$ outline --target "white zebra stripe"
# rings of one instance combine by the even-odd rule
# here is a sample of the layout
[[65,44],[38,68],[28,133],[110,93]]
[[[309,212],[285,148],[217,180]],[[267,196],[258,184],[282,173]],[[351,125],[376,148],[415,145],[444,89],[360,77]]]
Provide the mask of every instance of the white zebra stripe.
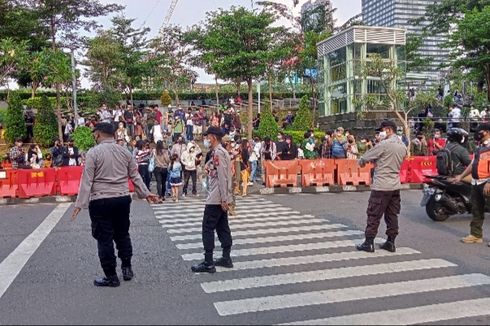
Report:
[[[345,228],[346,226],[342,224],[323,224],[317,225],[310,225],[295,227],[287,227],[271,228],[252,230],[246,230],[238,231],[232,230],[232,236],[235,237],[244,236],[270,234],[268,233],[276,234],[296,232],[304,232],[318,230],[327,230]],[[170,238],[173,241],[184,241],[201,239],[202,237],[201,232],[193,234],[178,236],[174,236]]]
[[[290,217],[292,213],[298,216],[302,215],[300,212],[292,211],[290,212],[270,212],[247,214],[241,214],[237,215],[229,216],[229,220],[232,221],[250,220],[257,219],[261,220],[265,217],[281,217],[286,216]],[[201,215],[187,218],[178,218],[178,221],[175,217],[162,213],[155,214],[156,219],[160,220],[161,223],[174,222],[172,223],[179,222],[191,222],[202,221],[203,213]]]
[[[237,211],[249,210],[253,209],[254,210],[261,210],[274,211],[275,209],[286,210],[291,208],[276,204],[262,204],[258,207],[257,205],[237,205]],[[196,209],[200,209],[204,210],[205,205],[197,207],[172,207],[164,206],[154,209],[155,212],[167,212],[171,213],[180,212],[192,212],[196,210]]]
[[429,292],[478,286],[490,284],[490,277],[482,274],[467,274],[454,276],[434,278],[419,280],[398,282],[346,288],[320,291],[298,293],[282,295],[260,297],[228,301],[216,302],[214,304],[220,316],[225,316],[263,311],[267,311],[298,307],[327,304],[370,299]]
[[335,253],[314,255],[307,255],[296,257],[276,258],[257,260],[233,262],[234,266],[232,269],[217,267],[217,272],[226,272],[242,270],[247,270],[286,266],[291,266],[330,262],[356,260],[363,259],[374,259],[387,256],[392,257],[396,256],[420,254],[421,253],[410,248],[400,247],[394,254],[384,250],[377,251],[374,253],[369,253],[361,251],[352,251]]
[[[233,218],[229,219],[229,223],[232,227],[232,230],[235,225],[239,225],[253,222],[257,223],[259,222],[282,221],[289,221],[294,219],[297,220],[304,219],[302,220],[309,219],[313,219],[314,217],[310,215],[302,215],[304,216],[296,215],[292,215],[295,217],[287,216],[279,216],[263,217],[251,219],[245,218],[235,219]],[[172,228],[187,227],[198,226],[202,225],[202,216],[200,219],[189,222],[185,222],[178,219],[170,220],[172,221],[166,220],[159,220],[160,224],[166,228]]]
[[[233,245],[256,244],[277,242],[292,241],[310,239],[315,239],[330,238],[335,237],[359,235],[364,234],[364,231],[352,230],[348,230],[344,231],[329,232],[315,233],[304,233],[297,235],[274,236],[258,238],[253,238],[237,239],[233,240]],[[176,246],[177,248],[182,250],[195,249],[202,248],[203,245],[202,242],[194,242],[196,243],[178,244]],[[219,246],[218,241],[215,245]]]
[[[339,248],[353,246],[358,243],[362,243],[362,239],[355,239],[353,240],[331,241],[327,241],[315,243],[299,244],[279,246],[263,247],[244,249],[232,250],[231,255],[233,257],[247,256],[262,255],[280,253],[288,253],[301,251],[314,250],[326,249]],[[191,253],[182,255],[182,257],[185,261],[189,261],[202,259],[203,255],[202,253]],[[384,240],[380,239],[377,240],[378,243]]]
[[281,324],[284,325],[411,325],[429,323],[472,317],[486,316],[490,315],[490,298],[477,299],[427,305],[402,309],[379,311],[374,312],[311,320]]
[[393,273],[443,268],[456,267],[457,265],[442,259],[423,259],[419,260],[391,263],[387,263],[340,268],[281,274],[263,276],[201,283],[201,286],[206,293],[213,293],[264,287],[289,284],[313,282],[355,277]]

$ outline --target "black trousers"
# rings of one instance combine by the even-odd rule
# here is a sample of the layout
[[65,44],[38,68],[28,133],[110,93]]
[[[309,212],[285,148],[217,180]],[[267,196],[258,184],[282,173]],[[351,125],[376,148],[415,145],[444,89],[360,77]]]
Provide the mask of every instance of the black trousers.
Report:
[[142,178],[144,183],[148,189],[150,189],[151,177],[151,175],[148,168],[149,168],[148,164],[143,164],[138,166],[138,171]]
[[384,216],[387,227],[386,234],[390,240],[394,241],[399,232],[398,221],[398,214],[400,213],[401,205],[400,190],[392,191],[378,191],[372,190],[369,201],[367,212],[367,225],[365,233],[366,239],[374,239],[377,234],[381,219]]
[[168,173],[168,169],[164,168],[156,167],[154,171],[155,179],[156,177],[157,187],[157,192],[159,196],[164,198],[166,193],[166,186]]
[[186,194],[187,194],[188,191],[187,191],[190,178],[192,178],[192,193],[193,195],[197,194],[197,184],[196,186],[197,180],[197,171],[195,170],[191,171],[187,170],[184,170],[184,182],[183,193]]
[[130,222],[129,217],[130,213],[131,199],[130,195],[125,197],[110,198],[91,201],[89,205],[89,214],[91,219],[92,233],[93,237],[97,240],[99,260],[106,276],[111,276],[116,275],[117,262],[114,250],[114,241],[118,252],[118,256],[122,262],[122,267],[131,267],[132,245],[129,233]]
[[208,263],[213,261],[213,254],[215,243],[214,232],[216,231],[223,250],[223,257],[229,258],[232,244],[232,238],[228,220],[228,213],[222,209],[221,205],[206,205],[205,208],[202,226],[202,236],[205,253],[205,259]]

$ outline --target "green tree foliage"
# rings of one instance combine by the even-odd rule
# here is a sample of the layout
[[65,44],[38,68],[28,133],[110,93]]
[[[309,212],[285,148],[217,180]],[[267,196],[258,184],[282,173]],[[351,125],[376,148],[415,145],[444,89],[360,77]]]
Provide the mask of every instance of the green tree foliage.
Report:
[[169,90],[164,90],[164,91],[160,99],[161,100],[161,104],[162,106],[167,107],[172,104],[172,99],[168,91]]
[[34,126],[34,136],[37,142],[44,147],[50,147],[53,143],[57,136],[57,119],[54,110],[50,101],[47,96],[43,96],[40,101],[40,107],[38,108],[38,112],[36,116],[36,122]]
[[407,64],[407,71],[420,71],[427,67],[429,63],[430,59],[421,55],[420,54],[419,50],[423,43],[423,38],[419,36],[410,33],[407,37],[405,49],[406,57],[404,58],[399,58],[399,60],[406,60]]
[[72,136],[74,143],[74,145],[80,149],[82,151],[88,151],[88,150],[96,145],[94,138],[92,134],[92,130],[89,127],[81,126],[77,128],[76,129]]
[[266,103],[261,114],[261,117],[259,127],[256,133],[262,138],[268,137],[273,140],[277,140],[277,135],[279,131],[279,127],[272,113],[271,108],[269,103]]
[[312,124],[313,120],[310,105],[310,97],[306,95],[301,98],[301,100],[299,105],[299,109],[297,113],[293,123],[290,129],[292,130],[305,132],[312,128]]
[[457,31],[451,35],[452,55],[455,60],[453,65],[458,68],[465,68],[469,69],[480,70],[484,72],[487,85],[487,97],[490,101],[490,4],[480,9],[476,8],[465,13],[465,17],[457,25]]
[[252,138],[253,104],[253,80],[263,76],[266,72],[269,59],[269,47],[283,30],[283,27],[274,27],[273,24],[276,20],[277,16],[267,10],[257,11],[251,11],[241,7],[233,7],[229,10],[221,10],[209,13],[203,28],[196,28],[193,34],[195,48],[200,54],[199,61],[209,68],[207,70],[216,74],[218,78],[233,81],[240,80],[246,82],[248,87],[248,137]]
[[5,118],[5,129],[6,127],[5,136],[6,140],[10,143],[13,143],[16,138],[26,138],[26,127],[23,113],[23,109],[19,95],[15,92],[10,94],[7,112]]
[[19,72],[21,68],[27,61],[28,52],[27,51],[27,41],[16,41],[11,38],[6,38],[4,39],[0,39],[0,86],[7,82],[9,78],[13,77],[14,73]]

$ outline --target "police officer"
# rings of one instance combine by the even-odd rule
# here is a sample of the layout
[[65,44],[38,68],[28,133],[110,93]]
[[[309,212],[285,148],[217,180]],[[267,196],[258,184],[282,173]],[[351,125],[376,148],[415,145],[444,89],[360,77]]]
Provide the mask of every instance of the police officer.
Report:
[[466,244],[478,244],[483,242],[483,233],[482,229],[484,220],[485,207],[488,195],[490,197],[490,172],[488,168],[488,163],[490,159],[490,124],[481,124],[478,128],[475,140],[480,140],[480,145],[475,151],[473,160],[463,173],[455,177],[454,182],[460,182],[467,176],[472,175],[472,188],[471,195],[473,220],[470,225],[470,234],[460,240]]
[[150,202],[158,202],[158,196],[150,193],[138,172],[138,166],[129,151],[115,142],[113,125],[109,123],[98,123],[92,132],[98,145],[88,151],[79,191],[72,218],[74,221],[82,209],[88,208],[92,226],[92,235],[97,240],[99,257],[105,277],[97,278],[94,282],[94,286],[111,287],[116,287],[120,285],[116,270],[117,265],[113,242],[115,242],[118,251],[118,255],[122,262],[121,266],[124,281],[130,281],[134,275],[131,265],[132,247],[129,231],[130,222],[129,217],[130,213],[131,199],[128,189],[128,176],[133,181],[136,191],[140,198],[145,198]]
[[[208,184],[209,192],[206,202],[202,226],[202,237],[205,253],[203,262],[192,267],[192,272],[201,272],[214,273],[216,270],[215,266],[220,266],[232,269],[233,265],[230,254],[232,243],[232,238],[228,220],[228,212],[233,199],[231,188],[232,184],[231,161],[228,152],[222,147],[221,142],[223,135],[222,129],[212,126],[203,134],[206,138],[204,141],[204,146],[212,150],[211,159],[205,164],[205,170],[208,175]],[[215,243],[214,238],[215,229],[221,242],[222,252],[222,257],[213,262],[213,252]]]
[[392,252],[396,252],[395,243],[395,239],[398,234],[398,214],[400,213],[401,205],[400,190],[401,186],[400,179],[400,171],[401,165],[407,154],[407,148],[396,134],[397,128],[396,123],[386,120],[381,123],[379,130],[381,137],[385,137],[383,141],[367,152],[360,158],[359,164],[362,168],[369,162],[374,162],[376,166],[374,172],[373,183],[367,211],[367,226],[365,232],[365,242],[355,247],[361,251],[374,252],[374,240],[377,234],[381,218],[384,216],[387,226],[386,232],[388,239],[380,248]]

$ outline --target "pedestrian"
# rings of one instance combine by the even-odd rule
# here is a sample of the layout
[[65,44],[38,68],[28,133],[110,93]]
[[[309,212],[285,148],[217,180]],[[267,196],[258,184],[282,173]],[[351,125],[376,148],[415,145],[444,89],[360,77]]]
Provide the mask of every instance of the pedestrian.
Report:
[[182,185],[182,166],[178,157],[175,153],[171,157],[171,161],[169,169],[170,187],[171,185],[172,194],[172,198],[174,202],[178,202],[179,200],[179,189]]
[[[203,272],[214,273],[216,270],[215,266],[219,266],[229,268],[233,267],[231,256],[232,238],[228,222],[228,213],[229,205],[232,201],[231,182],[232,182],[231,167],[231,161],[228,152],[221,145],[221,141],[223,134],[220,128],[214,127],[210,127],[204,134],[206,147],[211,149],[212,153],[212,158],[206,163],[205,170],[209,178],[208,185],[209,191],[205,207],[202,225],[202,237],[204,248],[204,261],[199,264],[192,266],[192,272]],[[215,243],[215,238],[214,233],[216,230],[222,249],[222,257],[214,262],[213,258],[213,254]]]
[[276,160],[277,153],[277,149],[276,145],[269,137],[265,137],[263,143],[261,147],[261,165],[262,177],[263,185],[266,185],[266,168],[265,170],[266,161],[272,161]]
[[158,141],[156,147],[154,151],[155,164],[155,168],[154,173],[157,184],[157,192],[161,200],[164,201],[165,199],[167,178],[168,174],[168,168],[171,162],[170,155],[168,150],[168,146],[161,141]]
[[149,170],[149,165],[151,154],[151,152],[145,141],[139,140],[136,145],[135,155],[134,155],[138,166],[138,170],[145,184],[148,189],[150,188],[151,176]]
[[367,212],[367,224],[364,243],[356,246],[359,251],[374,252],[374,240],[377,234],[381,218],[384,216],[387,226],[386,233],[389,239],[379,248],[392,252],[396,252],[395,239],[399,232],[398,221],[398,216],[401,208],[400,187],[401,189],[400,176],[401,165],[407,154],[407,148],[396,134],[397,128],[396,123],[386,120],[381,123],[380,131],[386,133],[386,139],[370,150],[359,159],[359,164],[362,168],[369,162],[375,162],[376,164],[369,202]]
[[256,180],[256,178],[258,167],[260,155],[261,145],[262,145],[260,139],[257,137],[255,137],[252,146],[251,145],[250,157],[249,161],[251,165],[251,171],[249,183],[248,186],[253,186]]
[[240,157],[241,180],[242,186],[242,197],[243,197],[247,196],[248,190],[250,171],[250,149],[248,140],[244,139],[241,144]]
[[94,285],[104,287],[116,287],[120,285],[116,270],[117,264],[113,242],[115,242],[118,252],[118,256],[121,260],[123,279],[129,282],[134,276],[131,262],[132,254],[132,245],[129,230],[130,222],[129,217],[130,213],[131,199],[128,187],[128,177],[134,182],[136,192],[140,198],[144,198],[151,203],[158,202],[158,196],[152,194],[144,184],[138,172],[137,164],[126,149],[116,144],[114,137],[114,129],[112,123],[98,123],[92,132],[98,145],[88,151],[72,220],[75,220],[80,211],[88,208],[92,226],[92,235],[97,240],[99,258],[105,277],[95,279]]
[[182,153],[181,162],[184,168],[184,178],[183,197],[187,196],[189,181],[192,177],[192,193],[194,196],[197,195],[197,168],[196,164],[197,156],[196,146],[190,142],[186,150]]
[[475,138],[475,140],[480,141],[480,145],[475,151],[474,158],[469,166],[464,171],[464,172],[453,179],[454,182],[461,182],[467,176],[471,174],[473,179],[471,192],[472,212],[473,218],[470,224],[470,234],[460,240],[466,244],[475,244],[483,242],[483,226],[485,210],[487,199],[490,195],[490,172],[488,168],[488,164],[490,157],[490,124],[481,124],[478,128],[478,133]]

